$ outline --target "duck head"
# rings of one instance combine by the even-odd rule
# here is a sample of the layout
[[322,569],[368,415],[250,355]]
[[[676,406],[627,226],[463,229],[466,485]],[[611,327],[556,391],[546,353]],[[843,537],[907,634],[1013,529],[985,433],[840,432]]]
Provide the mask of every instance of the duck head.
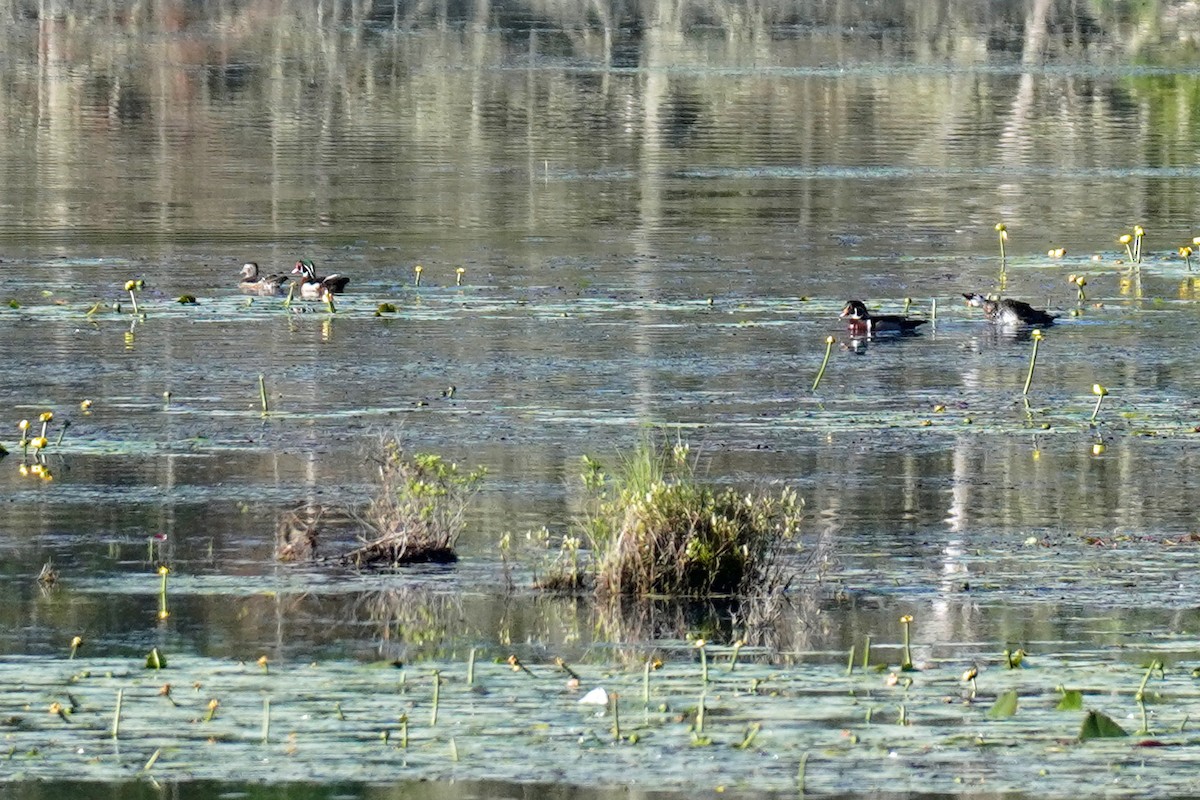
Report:
[[246,262],[243,266],[241,272],[241,276],[244,281],[252,282],[258,279],[259,267],[256,262]]
[[866,320],[871,317],[864,303],[858,300],[852,300],[847,302],[840,314],[840,317],[854,321],[861,320]]

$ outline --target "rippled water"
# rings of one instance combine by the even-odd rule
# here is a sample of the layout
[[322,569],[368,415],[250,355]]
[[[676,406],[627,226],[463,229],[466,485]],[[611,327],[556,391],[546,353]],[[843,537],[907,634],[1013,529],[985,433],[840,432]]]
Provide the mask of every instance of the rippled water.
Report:
[[[1190,125],[1197,84],[1185,7],[1172,4],[1152,20],[1087,6],[1070,15],[1039,2],[946,6],[930,16],[896,2],[851,9],[792,3],[595,7],[585,16],[571,4],[282,8],[257,2],[101,12],[64,2],[59,13],[8,0],[0,40],[0,297],[0,432],[14,451],[17,421],[50,409],[72,424],[51,454],[52,483],[19,474],[20,453],[0,461],[0,653],[61,654],[77,633],[95,654],[136,655],[153,645],[220,658],[430,658],[469,648],[605,662],[609,643],[691,633],[732,640],[738,633],[718,609],[674,609],[650,625],[604,619],[587,602],[541,597],[526,588],[547,554],[525,532],[547,527],[553,544],[579,514],[579,457],[614,459],[650,425],[678,426],[713,480],[741,485],[791,482],[808,503],[807,542],[834,560],[780,630],[779,647],[832,663],[864,635],[894,639],[897,616],[912,612],[922,648],[992,658],[1007,646],[1159,646],[1195,629],[1195,426],[1199,423],[1196,282],[1178,251],[1196,232],[1199,150]],[[372,576],[275,564],[271,552],[277,515],[301,501],[348,502],[369,490],[363,445],[394,428],[418,448],[490,469],[456,566]],[[1005,292],[1063,315],[1044,340],[1027,406],[1021,394],[1032,342],[991,329],[960,293],[1001,289],[996,222],[1009,226]],[[352,277],[336,309],[240,295],[235,284],[243,260],[284,271],[300,257]],[[904,307],[937,321],[904,341],[852,342],[836,315],[850,296],[894,314]],[[156,626],[158,554],[173,564],[174,614]],[[1147,229],[1145,262],[1134,272],[1117,238],[1138,223]],[[829,334],[838,344],[818,393],[809,391]],[[513,534],[515,591],[509,592],[498,542]],[[62,577],[50,590],[32,580],[50,558]],[[123,285],[144,278],[136,320]],[[267,382],[272,415],[259,414],[258,375]],[[1111,392],[1093,426],[1094,382]],[[1087,276],[1083,301],[1067,276]]]

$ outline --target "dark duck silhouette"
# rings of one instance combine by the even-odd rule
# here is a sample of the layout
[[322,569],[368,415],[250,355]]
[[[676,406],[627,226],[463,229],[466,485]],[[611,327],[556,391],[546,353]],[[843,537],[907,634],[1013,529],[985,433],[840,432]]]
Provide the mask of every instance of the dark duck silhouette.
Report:
[[870,313],[863,302],[858,300],[849,300],[840,314],[841,318],[848,320],[851,333],[857,336],[872,336],[880,334],[905,334],[914,333],[919,326],[926,324],[927,320],[913,319],[899,315],[874,315]]
[[327,276],[317,276],[313,262],[302,260],[297,262],[292,272],[301,276],[299,291],[301,297],[307,299],[322,299],[326,292],[333,294],[343,293],[350,277],[337,274],[331,274]]
[[981,308],[986,319],[995,324],[1014,327],[1024,326],[1052,325],[1057,316],[1023,302],[1009,299],[992,299],[977,293],[963,293],[968,305]]
[[259,274],[259,265],[254,262],[246,262],[242,268],[239,289],[243,291],[263,295],[272,295],[281,294],[283,285],[288,281],[288,276],[279,274],[263,276]]

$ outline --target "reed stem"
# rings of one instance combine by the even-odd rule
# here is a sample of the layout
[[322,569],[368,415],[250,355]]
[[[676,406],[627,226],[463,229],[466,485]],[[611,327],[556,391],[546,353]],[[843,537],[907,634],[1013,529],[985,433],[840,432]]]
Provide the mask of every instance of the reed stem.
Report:
[[433,697],[430,726],[437,726],[440,694],[440,672],[437,670],[433,670]]
[[158,570],[161,577],[160,591],[159,600],[160,599],[158,616],[160,620],[165,620],[170,616],[167,603],[167,579],[170,569],[165,565],[161,565]]
[[1094,384],[1093,388],[1093,392],[1097,397],[1095,405],[1089,421],[1091,423],[1095,423],[1103,401],[1108,392],[1106,388],[1099,384]]
[[737,662],[740,650],[745,644],[743,640],[739,639],[734,642],[731,657],[729,671],[732,672],[736,669]]
[[903,661],[901,666],[901,670],[908,671],[914,670],[911,651],[911,637],[910,628],[913,621],[912,615],[903,615],[900,620],[903,627]]
[[269,409],[267,393],[265,385],[265,376],[261,373],[258,377],[261,409],[261,413],[265,416],[269,414]]
[[1023,395],[1028,395],[1034,374],[1040,341],[1042,340],[1043,336],[1040,330],[1036,329],[1030,334],[1033,341],[1033,347],[1027,375],[1023,389]]
[[270,697],[263,697],[263,712],[262,725],[261,744],[267,744],[269,740],[271,712],[270,707]]
[[864,643],[863,656],[861,664],[861,668],[865,670],[869,668],[870,661],[871,641],[870,635],[866,635]]
[[643,683],[643,703],[645,707],[649,708],[650,692],[650,674],[652,666],[652,659],[647,658],[644,666]]
[[610,697],[613,720],[612,732],[614,741],[621,741],[621,736],[619,716],[619,697],[618,693],[614,692],[609,695]]
[[476,648],[471,648],[468,659],[467,676],[467,685],[470,686],[474,684],[474,677],[476,654]]
[[117,739],[119,735],[122,708],[123,704],[123,688],[119,688],[117,692],[116,704],[114,714],[111,736],[113,739]]
[[833,336],[826,336],[826,348],[822,362],[811,389],[812,392],[816,392],[827,367],[831,354],[833,345],[835,340]]
[[846,675],[850,677],[853,673],[856,654],[856,648],[853,644],[849,651],[846,670]]

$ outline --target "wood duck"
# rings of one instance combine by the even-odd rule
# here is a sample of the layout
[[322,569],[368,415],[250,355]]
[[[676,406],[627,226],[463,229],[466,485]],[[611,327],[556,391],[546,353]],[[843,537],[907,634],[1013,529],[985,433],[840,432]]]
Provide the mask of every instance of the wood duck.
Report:
[[297,261],[292,273],[301,275],[300,284],[300,296],[305,299],[323,299],[326,293],[335,294],[343,292],[349,281],[349,277],[336,274],[321,277],[317,276],[312,261]]
[[869,312],[864,303],[858,300],[849,300],[839,316],[849,321],[849,329],[853,334],[871,336],[879,334],[906,334],[915,332],[919,326],[925,324],[928,320],[912,319],[898,315],[873,315]]
[[976,293],[963,293],[968,305],[982,308],[985,318],[989,321],[1004,326],[1027,326],[1052,325],[1057,316],[1040,309],[1036,309],[1024,302],[1008,299],[999,299],[993,300]]
[[288,276],[278,274],[263,276],[259,276],[259,265],[254,262],[248,262],[243,265],[239,287],[243,291],[263,295],[276,295],[282,293],[282,287],[288,280]]

